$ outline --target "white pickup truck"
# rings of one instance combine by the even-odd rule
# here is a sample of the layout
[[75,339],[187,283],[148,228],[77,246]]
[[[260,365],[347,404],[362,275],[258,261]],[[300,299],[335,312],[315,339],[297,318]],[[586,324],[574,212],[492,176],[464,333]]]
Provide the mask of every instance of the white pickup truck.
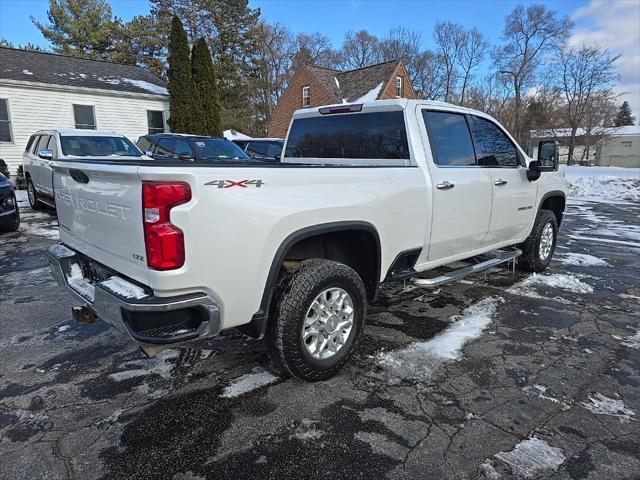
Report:
[[280,162],[193,160],[78,158],[54,162],[54,190],[62,241],[47,250],[53,274],[83,305],[80,315],[91,320],[95,314],[128,334],[150,355],[167,345],[215,335],[236,326],[249,335],[265,339],[270,356],[278,370],[309,382],[332,377],[346,362],[363,330],[368,302],[374,300],[381,281],[407,279],[425,271],[473,258],[471,266],[430,277],[423,273],[413,281],[428,288],[517,257],[519,266],[529,271],[542,271],[550,264],[565,205],[567,185],[563,174],[558,172],[558,148],[554,142],[540,142],[538,160],[530,159],[504,128],[487,114],[438,102],[399,99],[298,110],[293,117]]

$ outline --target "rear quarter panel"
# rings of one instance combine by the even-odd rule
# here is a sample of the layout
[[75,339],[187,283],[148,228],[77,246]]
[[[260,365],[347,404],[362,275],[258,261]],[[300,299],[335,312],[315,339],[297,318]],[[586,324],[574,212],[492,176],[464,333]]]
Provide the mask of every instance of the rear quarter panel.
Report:
[[[142,180],[188,181],[192,189],[192,202],[172,208],[171,221],[185,232],[186,266],[170,272],[149,271],[149,284],[159,296],[205,290],[221,304],[223,329],[247,323],[258,310],[271,264],[278,248],[289,235],[306,227],[341,221],[370,222],[378,232],[381,244],[381,280],[398,253],[403,250],[422,247],[425,236],[425,205],[427,201],[424,174],[419,167],[391,167],[369,168],[347,167],[267,167],[219,168],[197,167],[171,172],[159,167],[143,167],[138,171]],[[254,185],[219,188],[216,181],[262,180],[260,188]]]

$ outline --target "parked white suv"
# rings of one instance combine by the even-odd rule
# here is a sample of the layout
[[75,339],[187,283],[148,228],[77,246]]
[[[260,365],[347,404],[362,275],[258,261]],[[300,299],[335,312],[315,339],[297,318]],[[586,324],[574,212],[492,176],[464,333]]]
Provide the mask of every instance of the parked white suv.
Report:
[[31,136],[23,154],[23,166],[30,206],[35,210],[42,208],[43,204],[54,207],[55,203],[53,191],[53,162],[59,160],[63,161],[86,157],[107,158],[120,158],[139,159],[143,154],[124,136],[111,132],[82,129],[69,129],[67,130],[39,130]]
[[250,160],[150,160],[77,158],[60,161],[55,165],[54,188],[62,242],[48,249],[53,275],[84,305],[81,316],[89,321],[94,313],[128,334],[150,354],[167,345],[218,334],[221,330],[236,327],[255,337],[265,337],[270,357],[282,372],[310,381],[329,378],[346,362],[363,330],[367,303],[375,298],[380,282],[415,277],[418,273],[474,258],[468,267],[413,279],[428,288],[518,257],[521,268],[540,272],[550,263],[565,205],[567,183],[558,170],[557,144],[541,142],[537,161],[528,158],[505,129],[487,114],[438,102],[399,99],[299,110],[292,118],[281,163],[267,164]]

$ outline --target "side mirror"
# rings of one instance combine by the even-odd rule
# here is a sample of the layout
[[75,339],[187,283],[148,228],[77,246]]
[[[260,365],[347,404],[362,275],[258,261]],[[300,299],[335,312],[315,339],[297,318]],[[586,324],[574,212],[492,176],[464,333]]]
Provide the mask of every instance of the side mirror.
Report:
[[538,145],[538,156],[537,154],[538,171],[542,172],[557,171],[559,164],[559,141],[540,141]]
[[151,157],[153,157],[153,152],[150,150],[144,150],[144,155]]
[[178,158],[182,161],[192,161],[194,160],[192,156],[188,154],[180,154]]
[[53,160],[53,151],[48,149],[43,149],[45,150],[41,150],[38,152],[38,156],[42,159],[47,160]]

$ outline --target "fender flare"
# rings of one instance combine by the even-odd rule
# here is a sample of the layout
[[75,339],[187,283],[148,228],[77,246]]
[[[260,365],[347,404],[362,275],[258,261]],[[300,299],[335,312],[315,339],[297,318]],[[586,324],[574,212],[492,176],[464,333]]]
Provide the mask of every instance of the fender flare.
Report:
[[[544,194],[541,198],[539,202],[536,214],[537,215],[540,211],[543,204],[548,198],[557,197],[562,197],[565,203],[565,209],[566,207],[566,193],[560,190],[553,190]],[[557,223],[560,224],[560,222]]]
[[339,221],[305,227],[290,234],[282,241],[276,252],[272,261],[264,288],[259,309],[252,317],[249,323],[238,327],[243,333],[253,338],[260,339],[264,336],[271,306],[271,301],[275,292],[282,263],[285,259],[287,253],[293,245],[302,240],[321,234],[344,231],[362,231],[372,234],[376,241],[376,287],[380,283],[381,259],[381,246],[379,234],[373,224],[363,221]]

